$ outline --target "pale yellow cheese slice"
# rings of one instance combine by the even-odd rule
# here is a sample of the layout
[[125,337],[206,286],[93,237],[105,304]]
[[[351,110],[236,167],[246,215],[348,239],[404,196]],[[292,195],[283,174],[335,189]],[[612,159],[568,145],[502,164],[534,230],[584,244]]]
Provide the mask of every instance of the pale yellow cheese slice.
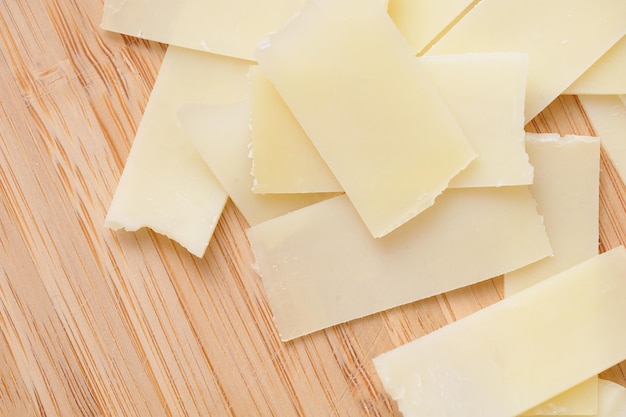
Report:
[[259,66],[251,66],[249,71],[250,93],[250,120],[254,182],[253,191],[259,193],[298,193],[321,192],[341,192],[342,188],[272,84]]
[[478,156],[467,168],[451,180],[449,187],[475,187],[531,184],[533,180],[533,169],[528,160],[524,145],[524,104],[528,63],[528,55],[524,53],[481,53],[477,54],[460,54],[424,57],[419,59],[438,89],[463,130]]
[[579,95],[579,100],[594,130],[595,134],[601,138],[601,142],[623,181],[626,181],[626,140],[624,139],[626,134],[626,104],[617,95]]
[[554,255],[521,269],[507,273],[503,278],[506,297],[598,254],[599,230],[599,193],[600,139],[593,137],[568,135],[562,138],[555,134],[539,134],[527,133],[526,149],[535,168],[535,181],[530,187],[531,192],[537,201],[539,213],[543,216],[545,225]]
[[409,42],[414,52],[418,54],[424,50],[428,45],[470,7],[478,1],[476,0],[390,0],[388,6],[388,12],[391,17],[399,29]]
[[433,204],[435,199],[447,186],[448,182],[474,159],[476,155],[425,71],[417,62],[410,48],[381,5],[376,2],[356,0],[312,0],[284,27],[259,46],[256,55],[260,65],[336,177],[374,237],[385,235]]
[[169,237],[199,257],[203,256],[226,201],[227,195],[191,144],[178,124],[176,110],[183,103],[189,100],[205,101],[211,103],[229,102],[240,98],[247,93],[246,77],[248,64],[244,61],[202,53],[181,48],[169,47],[165,56],[152,92],[105,220],[106,227],[133,231],[146,226]]
[[397,403],[404,417],[458,415],[489,417],[515,416],[598,373],[626,359],[626,334],[623,330],[623,320],[626,315],[626,249],[619,247],[604,254],[599,255],[538,284],[425,336],[374,358],[374,364],[386,390]]
[[626,94],[626,36],[620,40],[571,85],[562,94]]
[[324,194],[301,194],[257,195],[252,190],[251,161],[249,157],[250,134],[249,127],[249,98],[237,102],[214,105],[207,105],[200,103],[187,103],[178,110],[179,121],[192,143],[226,191],[249,224],[253,225],[303,207],[329,197]]
[[526,122],[531,120],[590,67],[626,33],[626,2],[611,0],[549,0],[539,1],[517,0],[482,0],[470,11],[428,51],[428,55],[472,52],[500,52],[507,51],[528,52],[530,56],[525,112]]
[[597,417],[621,417],[626,416],[626,388],[616,383],[602,379],[598,379],[598,412]]
[[448,189],[438,200],[436,204],[400,228],[380,239],[373,239],[346,197],[339,196],[250,228],[247,232],[255,258],[257,271],[261,276],[280,336],[285,341],[337,324],[484,280],[526,265],[552,253],[541,219],[536,210],[536,204],[526,187],[489,187],[472,189]]
[[[537,201],[539,213],[543,216],[545,225],[554,255],[504,275],[504,285],[505,295],[509,296],[553,275],[596,255],[598,251],[599,231],[599,184],[600,142],[598,138],[582,136],[566,136],[562,138],[556,134],[539,134],[527,133],[526,138],[526,149],[535,168],[535,180],[529,189]],[[525,416],[548,415],[595,415],[597,411],[597,377],[596,376],[523,414]]]
[[183,47],[251,60],[256,46],[269,32],[277,30],[295,13],[301,8],[306,0],[178,0],[174,1],[118,0],[105,0],[101,25],[103,29],[137,37]]

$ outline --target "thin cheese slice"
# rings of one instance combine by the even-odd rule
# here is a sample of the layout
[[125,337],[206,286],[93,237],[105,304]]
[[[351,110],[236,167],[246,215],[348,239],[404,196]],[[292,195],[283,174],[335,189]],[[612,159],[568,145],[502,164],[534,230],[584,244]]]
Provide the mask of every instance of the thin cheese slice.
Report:
[[195,148],[216,176],[235,204],[251,226],[330,197],[324,194],[303,194],[259,195],[252,192],[251,160],[248,156],[250,140],[249,121],[249,98],[237,102],[215,105],[206,105],[199,103],[187,103],[179,108],[178,115],[181,124]]
[[478,0],[389,0],[388,12],[391,17],[399,29],[409,42],[414,52],[418,54],[424,50],[431,42],[469,8]]
[[141,38],[193,49],[252,60],[257,43],[265,37],[267,33],[278,29],[295,13],[303,6],[306,0],[186,0],[164,1],[128,0],[105,0],[101,25],[103,29]]
[[623,330],[623,320],[626,315],[626,249],[619,247],[584,262],[536,285],[425,336],[374,358],[374,364],[386,390],[396,401],[404,417],[457,415],[489,417],[510,417],[515,416],[598,373],[626,359],[626,334]]
[[482,0],[469,12],[426,53],[430,55],[472,52],[516,51],[529,53],[529,71],[525,110],[526,122],[531,120],[590,67],[621,38],[626,34],[626,2],[611,0],[551,0],[539,1],[517,0]]
[[626,94],[626,60],[626,37],[624,37],[619,41],[571,85],[564,92],[564,94],[586,94],[590,95],[599,94]]
[[[504,275],[504,285],[505,295],[509,296],[596,255],[598,251],[599,231],[599,184],[600,142],[598,138],[582,136],[566,136],[562,138],[555,134],[538,134],[528,133],[526,139],[526,149],[535,168],[535,180],[529,189],[537,201],[539,212],[542,216],[554,254],[535,263]],[[595,415],[597,411],[597,376],[525,413],[524,416],[552,415]]]
[[198,257],[203,256],[228,196],[195,150],[178,124],[176,113],[178,106],[188,100],[195,100],[216,103],[237,100],[246,94],[246,77],[248,64],[243,61],[173,47],[167,51],[135,138],[123,172],[106,217],[105,224],[109,228],[133,231],[143,227],[148,227],[173,239]]
[[449,189],[440,197],[435,205],[384,238],[372,239],[345,195],[336,197],[250,228],[247,232],[255,258],[257,270],[262,279],[280,336],[284,340],[292,339],[327,327],[478,282],[526,265],[552,253],[541,219],[536,210],[536,204],[526,187],[489,188]]
[[321,192],[341,192],[342,188],[272,84],[259,66],[251,66],[249,71],[250,93],[250,117],[254,182],[253,191],[259,193],[298,193]]
[[481,53],[423,57],[419,59],[425,68],[460,125],[478,156],[467,168],[451,180],[449,187],[475,187],[531,184],[533,180],[533,169],[528,160],[524,145],[524,104],[528,63],[528,55],[524,53]]
[[553,256],[505,275],[504,280],[505,295],[509,296],[576,264],[594,256],[598,253],[599,231],[599,186],[600,140],[594,137],[580,136],[566,136],[562,138],[555,134],[537,134],[527,133],[526,148],[535,169],[535,180],[529,189],[537,201],[539,213],[543,216],[546,229],[554,252]]
[[597,95],[580,95],[579,100],[597,136],[601,137],[601,142],[623,181],[626,181],[626,140],[624,140],[626,133],[626,104],[618,96],[612,95],[605,96]]
[[447,186],[450,180],[470,163],[476,156],[460,128],[423,68],[419,66],[410,48],[381,5],[376,2],[356,0],[312,0],[284,27],[261,44],[256,54],[259,63],[336,177],[374,237],[384,236],[433,204],[435,199]]
[[[534,134],[528,133],[526,147],[535,169],[535,182],[530,188],[538,203],[539,211],[543,216],[554,253],[551,257],[504,275],[504,289],[507,296],[513,294],[597,254],[598,247],[599,161],[600,146],[597,138],[569,136],[562,138],[553,134]],[[523,414],[524,416],[547,415],[595,415],[597,411],[597,377],[594,377]]]

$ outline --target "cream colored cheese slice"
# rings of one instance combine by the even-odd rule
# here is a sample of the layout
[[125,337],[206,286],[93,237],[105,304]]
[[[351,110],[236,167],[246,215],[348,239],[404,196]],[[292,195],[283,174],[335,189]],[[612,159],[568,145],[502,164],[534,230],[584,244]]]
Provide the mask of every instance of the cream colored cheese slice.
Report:
[[312,0],[284,27],[259,46],[256,55],[260,65],[332,171],[374,237],[383,236],[431,206],[453,177],[468,165],[476,156],[460,128],[423,68],[419,66],[410,48],[381,5],[376,2],[356,0]]
[[505,295],[509,296],[576,264],[594,256],[598,253],[599,231],[599,193],[600,139],[593,137],[568,135],[562,138],[555,134],[539,134],[527,133],[526,148],[535,169],[535,181],[530,187],[531,192],[537,201],[539,213],[543,216],[545,225],[554,255],[521,269],[506,274],[504,278]]
[[618,96],[614,95],[600,96],[602,95],[580,95],[579,100],[594,130],[595,134],[601,138],[601,142],[623,181],[626,181],[626,140],[624,140],[626,133],[626,104]]
[[418,54],[424,50],[430,43],[457,19],[462,15],[464,11],[471,7],[478,0],[389,0],[388,12],[391,17],[399,29],[409,42],[414,52]]
[[[539,212],[543,217],[554,255],[504,275],[504,285],[505,295],[509,296],[585,260],[597,255],[599,238],[599,184],[600,142],[598,138],[582,136],[566,136],[562,138],[555,134],[538,134],[528,133],[526,137],[526,149],[535,168],[535,180],[529,189],[537,201]],[[596,415],[598,394],[597,377],[594,377],[523,414],[525,416],[554,415]]]
[[327,327],[478,282],[526,265],[552,253],[541,219],[536,210],[536,204],[526,187],[473,188],[471,189],[448,189],[438,200],[436,204],[397,230],[380,239],[372,239],[345,195],[336,197],[250,228],[247,233],[280,336],[284,340],[289,340]]
[[525,112],[526,122],[531,120],[590,67],[621,38],[626,34],[626,2],[611,0],[551,0],[539,1],[517,0],[482,0],[469,12],[426,53],[430,55],[471,52],[500,52],[507,51],[528,52],[530,56]]
[[170,237],[198,257],[203,256],[226,201],[227,195],[189,141],[177,120],[176,109],[183,103],[189,100],[204,101],[212,103],[229,102],[240,98],[247,93],[246,77],[248,66],[247,62],[170,46],[166,54],[140,124],[124,169],[104,222],[107,227],[132,231],[145,227]]
[[374,358],[374,364],[386,390],[397,403],[404,417],[456,415],[491,417],[515,416],[598,373],[626,359],[626,334],[623,330],[623,319],[626,315],[626,249],[619,247],[584,262],[536,285],[425,336]]
[[571,85],[565,90],[563,94],[626,94],[626,53],[626,36],[620,40]]
[[118,0],[105,0],[101,25],[103,29],[137,37],[188,48],[251,60],[256,46],[269,32],[277,30],[295,13],[303,6],[306,0],[178,0],[174,1]]
[[341,192],[342,188],[272,84],[259,66],[251,66],[249,71],[250,93],[250,121],[252,145],[253,173],[255,180],[252,191],[259,193],[299,193],[322,192]]
[[195,148],[219,181],[249,224],[253,225],[328,198],[326,194],[299,194],[259,195],[252,192],[251,160],[249,156],[250,135],[249,126],[249,98],[240,101],[226,104],[206,105],[199,103],[187,103],[179,108],[178,115],[181,124]]
[[621,417],[626,416],[626,388],[616,383],[607,380],[599,379],[598,382],[598,405],[599,407],[597,417]]
[[451,180],[449,187],[475,187],[531,184],[533,180],[533,169],[528,160],[524,145],[524,104],[528,63],[528,55],[524,53],[481,53],[477,54],[459,54],[423,57],[418,59],[425,68],[460,125],[478,156],[467,168]]

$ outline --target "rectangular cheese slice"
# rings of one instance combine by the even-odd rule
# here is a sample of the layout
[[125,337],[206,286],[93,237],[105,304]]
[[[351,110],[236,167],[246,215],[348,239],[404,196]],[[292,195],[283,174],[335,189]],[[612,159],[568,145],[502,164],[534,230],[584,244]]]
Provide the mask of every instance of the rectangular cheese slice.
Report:
[[626,60],[626,37],[622,37],[618,42],[597,61],[571,85],[562,94],[586,94],[590,95],[599,94],[626,94]]
[[186,0],[164,1],[128,0],[105,0],[101,25],[103,29],[163,43],[250,60],[257,45],[269,32],[277,30],[295,13],[304,5],[305,0]]
[[249,76],[250,88],[250,120],[254,182],[253,191],[259,193],[298,193],[321,192],[341,192],[342,188],[272,84],[259,66],[250,66]]
[[470,163],[476,156],[460,128],[423,68],[419,66],[412,51],[381,5],[376,2],[357,0],[312,0],[284,27],[259,46],[256,55],[260,65],[336,177],[374,237],[384,236],[433,204],[435,199],[447,186],[450,180]]
[[228,196],[189,141],[177,121],[176,109],[183,103],[190,100],[204,101],[212,103],[229,102],[241,98],[247,91],[246,77],[248,64],[244,61],[174,47],[170,47],[166,54],[138,129],[123,172],[106,216],[105,225],[111,228],[133,231],[143,227],[148,227],[173,239],[198,257],[203,256]]
[[611,0],[549,0],[541,1],[515,0],[482,0],[426,52],[431,55],[472,52],[500,52],[507,51],[528,52],[530,56],[525,112],[526,122],[531,120],[590,67],[626,33],[626,2]]
[[528,55],[524,53],[479,53],[475,54],[454,54],[419,58],[420,63],[426,70],[457,120],[478,156],[467,168],[451,180],[449,187],[475,187],[531,184],[533,180],[533,169],[528,160],[524,145],[524,104],[528,63]]
[[[535,180],[529,189],[537,201],[539,213],[542,215],[554,255],[504,275],[504,295],[509,296],[596,255],[598,251],[599,233],[599,189],[600,143],[598,138],[582,136],[566,136],[562,138],[555,134],[539,134],[527,133],[526,138],[526,149],[535,168]],[[592,378],[523,414],[525,416],[550,415],[595,415],[597,411],[598,396],[597,377]]]
[[623,321],[626,316],[626,249],[619,247],[575,266],[551,278],[425,336],[374,358],[374,364],[386,390],[397,403],[404,417],[456,415],[490,417],[510,417],[515,416],[598,373],[626,359],[626,334],[623,330]]
[[285,341],[334,325],[485,280],[528,264],[552,254],[541,219],[536,210],[536,204],[526,187],[489,187],[472,189],[448,189],[438,200],[436,204],[400,228],[380,239],[373,239],[361,221],[346,196],[336,197],[250,228],[247,232],[255,258],[257,271],[262,279],[280,336]]
[[303,194],[259,195],[252,192],[251,160],[249,156],[250,135],[249,126],[249,99],[248,97],[237,102],[213,105],[198,103],[187,103],[181,106],[178,112],[179,121],[195,148],[219,181],[249,224],[254,225],[329,197],[324,194]]
[[554,252],[553,256],[541,260],[526,267],[506,274],[504,278],[505,295],[509,296],[576,264],[594,256],[598,253],[599,235],[599,193],[600,139],[593,137],[568,135],[562,138],[555,134],[539,134],[527,133],[526,148],[535,169],[535,180],[529,189],[537,201],[539,213],[543,216],[544,224]]
[[390,0],[388,6],[388,12],[391,17],[416,54],[420,53],[439,35],[475,3],[478,0]]
[[601,142],[603,147],[609,156],[623,181],[626,181],[626,136],[626,104],[618,96],[614,95],[600,96],[602,95],[580,95],[578,98],[594,130],[595,134],[601,138]]

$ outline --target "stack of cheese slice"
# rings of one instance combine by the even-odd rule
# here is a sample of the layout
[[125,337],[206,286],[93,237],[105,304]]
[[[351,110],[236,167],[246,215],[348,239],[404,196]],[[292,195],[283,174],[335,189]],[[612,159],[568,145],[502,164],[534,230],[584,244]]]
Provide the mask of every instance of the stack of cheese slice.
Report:
[[[618,330],[624,313],[613,299],[626,294],[618,278],[625,268],[626,256],[621,248],[597,258],[598,139],[593,138],[525,137],[524,125],[562,92],[577,93],[593,86],[614,92],[620,78],[606,86],[607,73],[620,67],[626,31],[626,1],[549,0],[544,2],[483,0],[446,2],[391,0],[342,0],[236,1],[190,0],[148,7],[142,0],[106,0],[103,28],[170,44],[105,222],[109,227],[133,230],[146,226],[179,242],[196,256],[203,256],[228,196],[250,224],[248,235],[281,339],[292,339],[330,326],[505,274],[507,291],[515,292],[590,258],[594,259],[507,299],[485,311],[375,360],[385,386],[406,415],[447,415],[498,416],[557,414],[553,412],[587,415],[598,413],[596,373],[626,358],[626,342]],[[594,126],[604,138],[618,133],[614,118],[593,117]],[[590,115],[606,104],[591,96],[582,102]],[[579,333],[559,322],[577,316],[586,331]],[[541,365],[550,376],[538,384],[530,371]],[[569,343],[576,343],[576,352],[566,360],[557,360]],[[557,168],[561,162],[581,168],[577,177]],[[467,340],[466,351],[448,347],[452,338]],[[542,313],[551,318],[540,324],[524,316]],[[559,215],[561,205],[578,207],[569,217]],[[562,397],[550,398],[588,378],[592,378]],[[433,19],[426,25],[417,9],[428,10]],[[552,188],[556,172],[568,184]],[[567,301],[583,303],[587,308],[573,311]],[[575,231],[576,241],[563,237],[562,230]],[[559,295],[558,307],[545,301]]]

